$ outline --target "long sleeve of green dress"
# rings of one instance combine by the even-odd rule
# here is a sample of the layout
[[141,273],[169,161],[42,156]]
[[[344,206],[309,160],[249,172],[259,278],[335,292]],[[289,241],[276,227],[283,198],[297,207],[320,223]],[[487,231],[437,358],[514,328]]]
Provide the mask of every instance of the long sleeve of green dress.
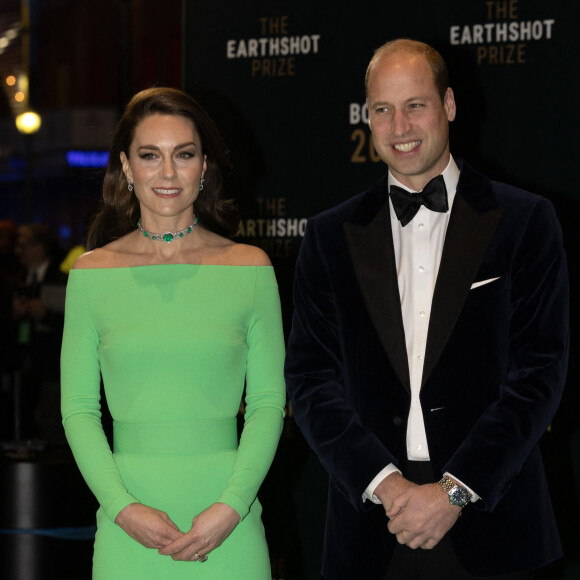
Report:
[[[143,501],[142,494],[130,487],[119,466],[120,457],[111,450],[101,424],[100,382],[102,377],[109,408],[115,422],[158,425],[175,422],[235,419],[245,386],[245,407],[244,426],[227,484],[216,491],[216,499],[233,507],[242,519],[247,515],[273,459],[281,431],[285,401],[285,391],[282,373],[284,349],[278,292],[273,269],[269,267],[167,265],[130,268],[72,270],[67,290],[66,316],[62,353],[62,404],[63,422],[68,440],[83,476],[111,521],[127,504]],[[199,473],[197,481],[184,481],[183,493],[196,494],[195,486],[215,486],[211,473]],[[177,479],[184,458],[175,463]],[[156,456],[149,457],[151,470],[156,467]]]

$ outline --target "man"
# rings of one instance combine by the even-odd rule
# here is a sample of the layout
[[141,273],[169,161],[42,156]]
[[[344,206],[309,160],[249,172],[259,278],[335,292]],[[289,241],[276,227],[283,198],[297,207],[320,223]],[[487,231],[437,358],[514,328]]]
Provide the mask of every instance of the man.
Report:
[[20,226],[17,231],[15,252],[22,266],[21,284],[14,296],[12,307],[12,313],[15,329],[15,340],[19,351],[18,362],[21,377],[20,410],[22,416],[15,418],[16,423],[20,426],[21,432],[14,435],[27,439],[39,436],[51,443],[64,444],[65,440],[61,422],[59,393],[60,371],[60,347],[64,322],[64,305],[67,276],[59,270],[59,262],[54,255],[55,238],[47,225],[30,223]]
[[368,67],[366,79],[370,124],[375,148],[390,171],[369,190],[310,220],[296,267],[295,310],[286,363],[287,383],[295,419],[330,475],[323,572],[327,579],[409,579],[531,578],[532,570],[562,556],[538,445],[557,408],[565,380],[568,344],[568,284],[561,232],[549,201],[501,183],[493,182],[449,154],[449,125],[457,112],[442,56],[426,44],[400,39],[378,49]]

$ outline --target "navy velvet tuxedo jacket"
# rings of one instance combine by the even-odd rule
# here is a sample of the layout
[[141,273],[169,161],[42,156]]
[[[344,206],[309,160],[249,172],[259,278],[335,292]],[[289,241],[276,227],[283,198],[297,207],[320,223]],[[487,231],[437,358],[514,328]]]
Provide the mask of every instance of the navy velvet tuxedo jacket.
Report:
[[[421,398],[434,482],[447,470],[470,487],[483,499],[467,506],[450,533],[457,556],[471,575],[491,575],[539,567],[562,555],[538,444],[559,404],[565,380],[568,351],[568,279],[561,230],[550,201],[501,183],[492,182],[463,162],[433,297],[421,392]],[[286,363],[287,385],[296,421],[330,475],[323,571],[327,579],[382,579],[397,539],[389,533],[383,506],[361,501],[363,491],[380,470],[392,462],[406,473],[406,431],[410,400],[409,373],[394,256],[386,175],[369,190],[310,220],[297,263],[294,294],[295,310]]]

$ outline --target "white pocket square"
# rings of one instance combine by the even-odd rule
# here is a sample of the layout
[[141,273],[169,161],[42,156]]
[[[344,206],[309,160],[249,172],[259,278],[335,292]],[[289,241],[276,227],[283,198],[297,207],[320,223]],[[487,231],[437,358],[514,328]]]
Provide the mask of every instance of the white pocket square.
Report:
[[499,279],[501,277],[497,277],[493,278],[476,282],[477,283],[472,284],[471,289],[472,290],[476,288],[490,283],[495,281]]

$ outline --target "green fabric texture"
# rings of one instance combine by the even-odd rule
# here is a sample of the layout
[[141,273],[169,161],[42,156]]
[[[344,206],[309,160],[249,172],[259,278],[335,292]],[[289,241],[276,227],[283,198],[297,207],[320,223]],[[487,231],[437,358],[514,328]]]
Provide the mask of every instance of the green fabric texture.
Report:
[[[282,426],[286,396],[283,378],[284,345],[278,292],[273,267],[174,264],[138,267],[72,270],[69,277],[62,355],[62,413],[66,435],[82,474],[100,504],[94,562],[94,578],[269,578],[268,557],[256,495],[274,457]],[[165,511],[184,533],[195,515],[218,500],[235,508],[242,520],[228,539],[202,564],[176,562],[138,544],[113,523],[117,513],[130,503],[140,502]],[[102,378],[109,410],[115,422],[123,422],[114,438],[118,449],[111,450],[101,424],[100,382]],[[230,436],[216,432],[236,417],[245,387],[244,425],[238,448],[221,443]],[[138,444],[140,429],[147,448],[147,425],[156,430],[153,452],[141,451]],[[247,558],[246,569],[239,567]]]

